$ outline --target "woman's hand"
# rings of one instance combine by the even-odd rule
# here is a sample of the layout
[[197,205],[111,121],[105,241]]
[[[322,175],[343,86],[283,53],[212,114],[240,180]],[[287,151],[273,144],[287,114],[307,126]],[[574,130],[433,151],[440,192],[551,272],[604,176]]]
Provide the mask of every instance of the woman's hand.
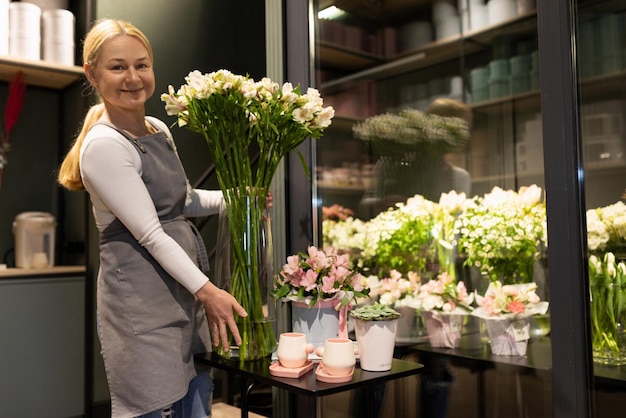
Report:
[[248,315],[244,308],[240,305],[232,295],[226,291],[217,287],[209,281],[196,293],[196,297],[203,303],[207,316],[210,333],[211,331],[213,345],[217,347],[220,343],[225,351],[230,350],[227,331],[229,328],[238,347],[242,342],[235,319],[234,314],[235,313],[242,317],[246,317]]

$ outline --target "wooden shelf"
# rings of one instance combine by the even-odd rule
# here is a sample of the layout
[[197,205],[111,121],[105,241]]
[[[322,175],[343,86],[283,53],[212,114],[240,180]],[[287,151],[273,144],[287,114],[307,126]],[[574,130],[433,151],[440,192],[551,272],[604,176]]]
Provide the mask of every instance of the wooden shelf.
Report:
[[330,192],[351,193],[355,193],[360,194],[364,193],[366,189],[364,185],[358,184],[347,184],[337,183],[319,180],[317,182],[317,188],[321,191]]
[[345,71],[358,71],[380,64],[384,62],[384,58],[376,55],[361,51],[352,50],[343,46],[324,41],[320,41],[319,46],[320,61],[323,68],[337,69]]
[[41,87],[56,89],[60,90],[65,88],[79,80],[83,75],[83,69],[79,66],[66,66],[43,61],[28,60],[14,57],[0,55],[0,80],[9,82],[13,80],[19,71],[23,71],[24,81],[27,85]]

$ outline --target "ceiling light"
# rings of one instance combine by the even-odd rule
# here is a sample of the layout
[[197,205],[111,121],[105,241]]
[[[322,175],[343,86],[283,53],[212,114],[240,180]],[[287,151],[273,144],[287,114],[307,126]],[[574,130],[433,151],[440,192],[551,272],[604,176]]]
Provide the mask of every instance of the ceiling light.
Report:
[[319,11],[318,14],[318,18],[321,19],[326,19],[331,20],[336,19],[342,16],[346,13],[345,11],[334,6],[329,7]]

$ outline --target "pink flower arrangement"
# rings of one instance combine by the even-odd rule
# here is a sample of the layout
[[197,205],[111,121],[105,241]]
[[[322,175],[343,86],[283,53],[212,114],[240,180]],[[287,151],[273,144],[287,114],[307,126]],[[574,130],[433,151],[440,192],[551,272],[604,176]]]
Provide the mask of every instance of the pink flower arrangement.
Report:
[[405,279],[400,272],[396,270],[390,270],[390,276],[380,280],[378,288],[379,303],[388,306],[393,305],[397,307],[404,306],[408,306],[415,307],[415,298],[420,286],[420,278],[418,274],[410,271]]
[[276,277],[274,283],[274,298],[286,301],[306,302],[310,307],[321,300],[338,300],[337,309],[347,305],[357,298],[366,297],[369,293],[365,278],[359,273],[353,270],[348,255],[340,254],[332,247],[322,250],[310,245],[305,253],[301,252],[296,255],[292,255],[287,258],[287,262]]
[[467,313],[473,311],[471,305],[474,299],[474,295],[468,293],[464,283],[460,281],[456,282],[452,276],[445,272],[438,275],[437,279],[432,279],[422,285],[417,296],[420,302],[420,308],[425,311],[437,311],[445,313]]
[[479,316],[485,317],[514,316],[529,316],[538,313],[545,313],[548,305],[547,302],[541,302],[539,297],[536,293],[537,284],[532,283],[509,285],[504,285],[498,281],[491,282],[484,296],[476,296],[476,300],[479,307],[475,312]]

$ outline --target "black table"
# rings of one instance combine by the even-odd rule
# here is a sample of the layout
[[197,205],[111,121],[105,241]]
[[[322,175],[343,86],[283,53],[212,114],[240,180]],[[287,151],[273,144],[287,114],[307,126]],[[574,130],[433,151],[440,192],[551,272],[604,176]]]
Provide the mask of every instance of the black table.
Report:
[[[241,395],[241,418],[248,418],[248,395],[255,384],[265,384],[285,390],[292,394],[301,395],[313,400],[324,396],[357,389],[370,389],[379,384],[393,380],[418,374],[424,369],[422,364],[397,359],[393,360],[391,370],[382,372],[370,372],[361,370],[357,363],[352,380],[344,383],[327,383],[316,380],[315,373],[315,368],[299,378],[291,378],[277,377],[270,374],[269,367],[272,362],[270,357],[253,361],[241,362],[237,359],[225,359],[214,353],[208,353],[196,356],[197,361],[207,364],[217,369],[223,370],[227,373],[241,376],[242,380]],[[310,417],[317,417],[317,402],[312,402],[311,408],[298,415],[304,417],[308,411]],[[367,397],[373,402],[374,396]],[[375,411],[373,406],[369,411]]]
[[[439,348],[431,347],[429,343],[421,341],[416,344],[406,344],[396,348],[396,355],[401,358],[409,354],[414,353],[423,356],[446,358],[452,365],[471,370],[478,373],[478,383],[476,387],[478,400],[477,417],[486,417],[484,406],[488,395],[485,385],[484,372],[491,369],[508,370],[512,373],[519,372],[532,372],[545,381],[545,385],[551,385],[552,373],[552,356],[551,341],[549,337],[537,337],[529,340],[526,356],[503,356],[493,355],[488,343],[476,348],[470,348],[462,345],[458,348]],[[594,388],[602,390],[615,390],[626,393],[626,366],[610,366],[593,363],[594,379]],[[546,398],[545,402],[550,404],[554,401]],[[422,357],[424,363],[428,368],[428,361]]]

